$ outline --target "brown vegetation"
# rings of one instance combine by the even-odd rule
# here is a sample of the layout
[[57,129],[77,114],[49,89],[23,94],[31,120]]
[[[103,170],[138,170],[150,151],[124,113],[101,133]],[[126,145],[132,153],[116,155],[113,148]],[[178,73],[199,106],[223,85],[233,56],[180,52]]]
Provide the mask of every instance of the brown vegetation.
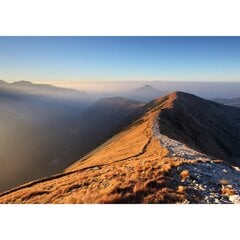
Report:
[[233,187],[222,186],[221,193],[224,195],[229,197],[230,196],[235,194],[235,191],[231,188]]
[[184,170],[180,173],[181,179],[182,182],[186,180],[187,177],[188,179],[189,175],[189,171],[188,170]]
[[[203,198],[201,194],[195,190],[188,189],[185,184],[191,177],[189,172],[185,167],[180,171],[176,170],[183,164],[193,164],[195,160],[191,160],[178,157],[171,157],[167,149],[160,145],[159,140],[155,138],[152,131],[154,119],[159,115],[159,112],[167,108],[172,108],[174,102],[177,97],[176,93],[156,100],[146,105],[146,112],[139,119],[79,161],[67,168],[64,173],[47,178],[35,181],[0,195],[0,203],[181,203],[186,201],[186,194],[192,197],[192,202],[198,202]],[[222,194],[229,196],[235,193],[225,185],[222,189]],[[219,184],[228,184],[223,179]]]
[[156,115],[157,111],[151,111],[126,130],[121,132],[103,145],[71,166],[62,174],[46,179],[35,181],[0,197],[0,202],[5,203],[132,203],[182,202],[185,189],[179,187],[181,178],[173,179],[169,173],[171,169],[181,163],[181,159],[171,159],[167,157],[168,153],[167,149],[161,147],[158,140],[152,136],[152,128],[153,120]]

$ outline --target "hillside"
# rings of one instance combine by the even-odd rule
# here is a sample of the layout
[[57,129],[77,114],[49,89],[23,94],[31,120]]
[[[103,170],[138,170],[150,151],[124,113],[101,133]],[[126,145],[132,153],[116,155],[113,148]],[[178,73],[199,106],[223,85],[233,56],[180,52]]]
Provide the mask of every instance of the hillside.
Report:
[[79,100],[68,99],[64,98],[60,99],[44,96],[35,95],[6,91],[0,89],[0,128],[1,132],[0,139],[0,165],[2,166],[0,172],[0,192],[5,191],[24,183],[40,178],[49,176],[61,172],[68,166],[98,146],[123,128],[131,120],[135,112],[143,103],[123,98],[104,98],[93,104]]
[[194,149],[214,157],[222,159],[232,164],[240,166],[240,151],[239,147],[240,143],[240,109],[232,107],[229,107],[206,100],[200,98],[193,95],[179,92],[176,95],[171,107],[162,110],[159,115],[160,127],[161,133],[171,138],[179,141],[189,146]]
[[143,105],[141,102],[128,99],[120,97],[113,97],[109,98],[103,98],[99,100],[88,108],[80,115],[74,128],[74,140],[76,144],[76,152],[78,148],[79,158],[83,156],[95,148],[120,131],[134,119],[136,114],[139,112]]
[[[83,111],[87,109],[93,102],[79,99],[55,97],[44,95],[20,91],[12,88],[0,86],[0,128],[1,132],[0,137],[0,163],[1,167],[0,182],[0,192],[7,190],[18,185],[38,178],[55,174],[63,170],[67,166],[78,159],[79,155],[79,149],[75,150],[70,146],[74,146],[74,141],[73,126],[76,126]],[[9,85],[9,83],[0,83],[1,84]]]
[[[11,190],[0,195],[0,203],[240,203],[240,169],[229,163],[239,164],[237,158],[239,153],[237,148],[231,155],[232,145],[239,141],[238,129],[237,122],[240,116],[239,110],[208,101],[189,94],[176,92],[152,101],[141,108],[139,117],[124,129],[99,147],[66,169],[64,173],[31,182]],[[221,137],[227,138],[224,147],[220,153],[216,151],[222,145]],[[208,146],[210,143],[213,148],[212,153]],[[219,154],[225,158],[217,158]],[[231,133],[228,138],[227,133]],[[206,137],[210,137],[210,142]]]

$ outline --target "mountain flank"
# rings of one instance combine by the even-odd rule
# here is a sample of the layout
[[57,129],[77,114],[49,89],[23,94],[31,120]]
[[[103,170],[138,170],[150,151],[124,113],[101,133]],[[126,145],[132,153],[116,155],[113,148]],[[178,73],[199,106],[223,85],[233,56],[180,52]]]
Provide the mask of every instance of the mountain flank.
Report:
[[161,133],[169,137],[185,144],[196,150],[223,160],[235,165],[240,165],[240,109],[230,107],[200,98],[193,95],[181,92],[177,92],[169,96],[171,99],[171,105],[166,108],[163,108],[159,115],[159,124]]
[[[151,102],[141,107],[133,120],[122,130],[100,146],[67,168],[63,173],[31,182],[1,194],[0,203],[240,203],[240,169],[235,165],[239,165],[239,148],[234,149],[235,143],[239,144],[239,120],[240,114],[239,109],[222,105],[182,92],[174,92]],[[226,142],[221,139],[226,137]]]

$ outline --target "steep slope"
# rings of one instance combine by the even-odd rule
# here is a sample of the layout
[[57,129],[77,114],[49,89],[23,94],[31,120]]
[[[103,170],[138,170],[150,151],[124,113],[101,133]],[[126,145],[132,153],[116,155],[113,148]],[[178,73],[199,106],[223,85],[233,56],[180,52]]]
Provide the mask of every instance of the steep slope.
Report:
[[105,98],[101,99],[95,103],[82,113],[78,120],[75,129],[74,127],[75,140],[78,144],[79,152],[79,158],[83,156],[87,153],[95,148],[104,142],[118,132],[125,126],[129,124],[138,114],[143,105],[141,102],[128,99],[120,97],[113,97],[109,98]]
[[38,178],[45,177],[61,172],[68,166],[102,143],[107,139],[112,136],[133,118],[130,115],[134,113],[142,104],[139,102],[121,98],[117,98],[103,99],[87,108],[90,104],[84,103],[70,99],[59,99],[43,96],[5,91],[0,89],[0,129],[1,133],[0,138],[0,163],[1,167],[0,176],[0,192],[5,191],[11,188]]
[[160,125],[160,131],[169,137],[184,143],[194,149],[217,158],[223,159],[231,164],[240,165],[240,109],[229,107],[206,100],[200,98],[193,95],[180,92],[172,95],[173,100],[171,104],[173,105],[161,110],[159,117]]
[[[225,131],[232,131],[232,121],[238,120],[239,112],[232,108],[213,103],[185,93],[174,93],[157,99],[142,107],[140,116],[118,134],[68,168],[64,173],[32,182],[11,190],[0,195],[0,203],[240,203],[240,169],[229,164],[229,160],[216,159],[203,153],[210,150],[203,143],[194,137],[200,131],[204,121],[213,114],[212,119],[214,123],[209,125],[205,131],[214,140],[211,129],[219,121],[217,117],[223,115],[223,110],[229,113],[220,119]],[[165,132],[168,124],[172,124],[168,126],[174,130]],[[200,147],[202,152],[192,149],[193,141],[195,149]],[[180,126],[175,122],[175,117],[181,122]],[[189,127],[193,135],[189,135]],[[199,116],[195,111],[200,110]],[[228,151],[222,155],[227,156]],[[172,112],[176,114],[172,118]],[[218,141],[212,145],[215,147]],[[165,123],[167,118],[169,123]],[[196,117],[200,118],[198,122]]]

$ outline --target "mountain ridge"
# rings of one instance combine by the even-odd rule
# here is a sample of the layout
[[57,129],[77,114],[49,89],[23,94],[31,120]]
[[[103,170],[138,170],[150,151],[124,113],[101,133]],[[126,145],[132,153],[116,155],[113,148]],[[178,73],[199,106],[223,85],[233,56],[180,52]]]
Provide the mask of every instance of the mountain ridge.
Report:
[[15,92],[20,94],[20,93],[32,95],[47,96],[62,98],[64,97],[69,98],[84,99],[88,101],[94,98],[91,95],[86,92],[73,89],[69,88],[58,87],[50,84],[33,83],[33,82],[23,80],[17,81],[10,83],[3,80],[0,80],[0,89],[7,91]]
[[[207,127],[207,133],[220,119],[220,123],[224,125],[224,129],[232,129],[231,120],[238,119],[239,113],[236,109],[199,98],[193,95],[180,92],[175,92],[154,100],[142,107],[136,119],[117,134],[100,146],[66,169],[64,173],[30,183],[11,191],[0,195],[0,202],[33,203],[237,203],[240,199],[240,186],[239,181],[240,169],[231,165],[232,160],[206,155],[206,145],[199,145],[201,152],[191,147],[193,140],[185,130],[192,126],[192,133],[202,135],[199,129],[208,117],[212,117],[214,122]],[[221,117],[223,109],[232,113]],[[221,114],[216,114],[212,109],[218,109]],[[176,136],[185,137],[179,141]],[[221,130],[220,137],[226,132]],[[180,130],[176,118],[180,121]],[[166,125],[166,118],[171,125]],[[222,119],[229,118],[224,123]],[[199,121],[195,119],[200,116]],[[216,144],[220,143],[214,139]],[[167,128],[169,132],[164,132]]]
[[188,145],[197,150],[222,159],[230,161],[233,164],[239,165],[240,153],[237,146],[240,144],[240,109],[220,104],[200,98],[194,95],[181,92],[176,92],[168,96],[173,99],[171,108],[162,110],[160,114],[160,131],[165,135],[176,140],[183,142]]

